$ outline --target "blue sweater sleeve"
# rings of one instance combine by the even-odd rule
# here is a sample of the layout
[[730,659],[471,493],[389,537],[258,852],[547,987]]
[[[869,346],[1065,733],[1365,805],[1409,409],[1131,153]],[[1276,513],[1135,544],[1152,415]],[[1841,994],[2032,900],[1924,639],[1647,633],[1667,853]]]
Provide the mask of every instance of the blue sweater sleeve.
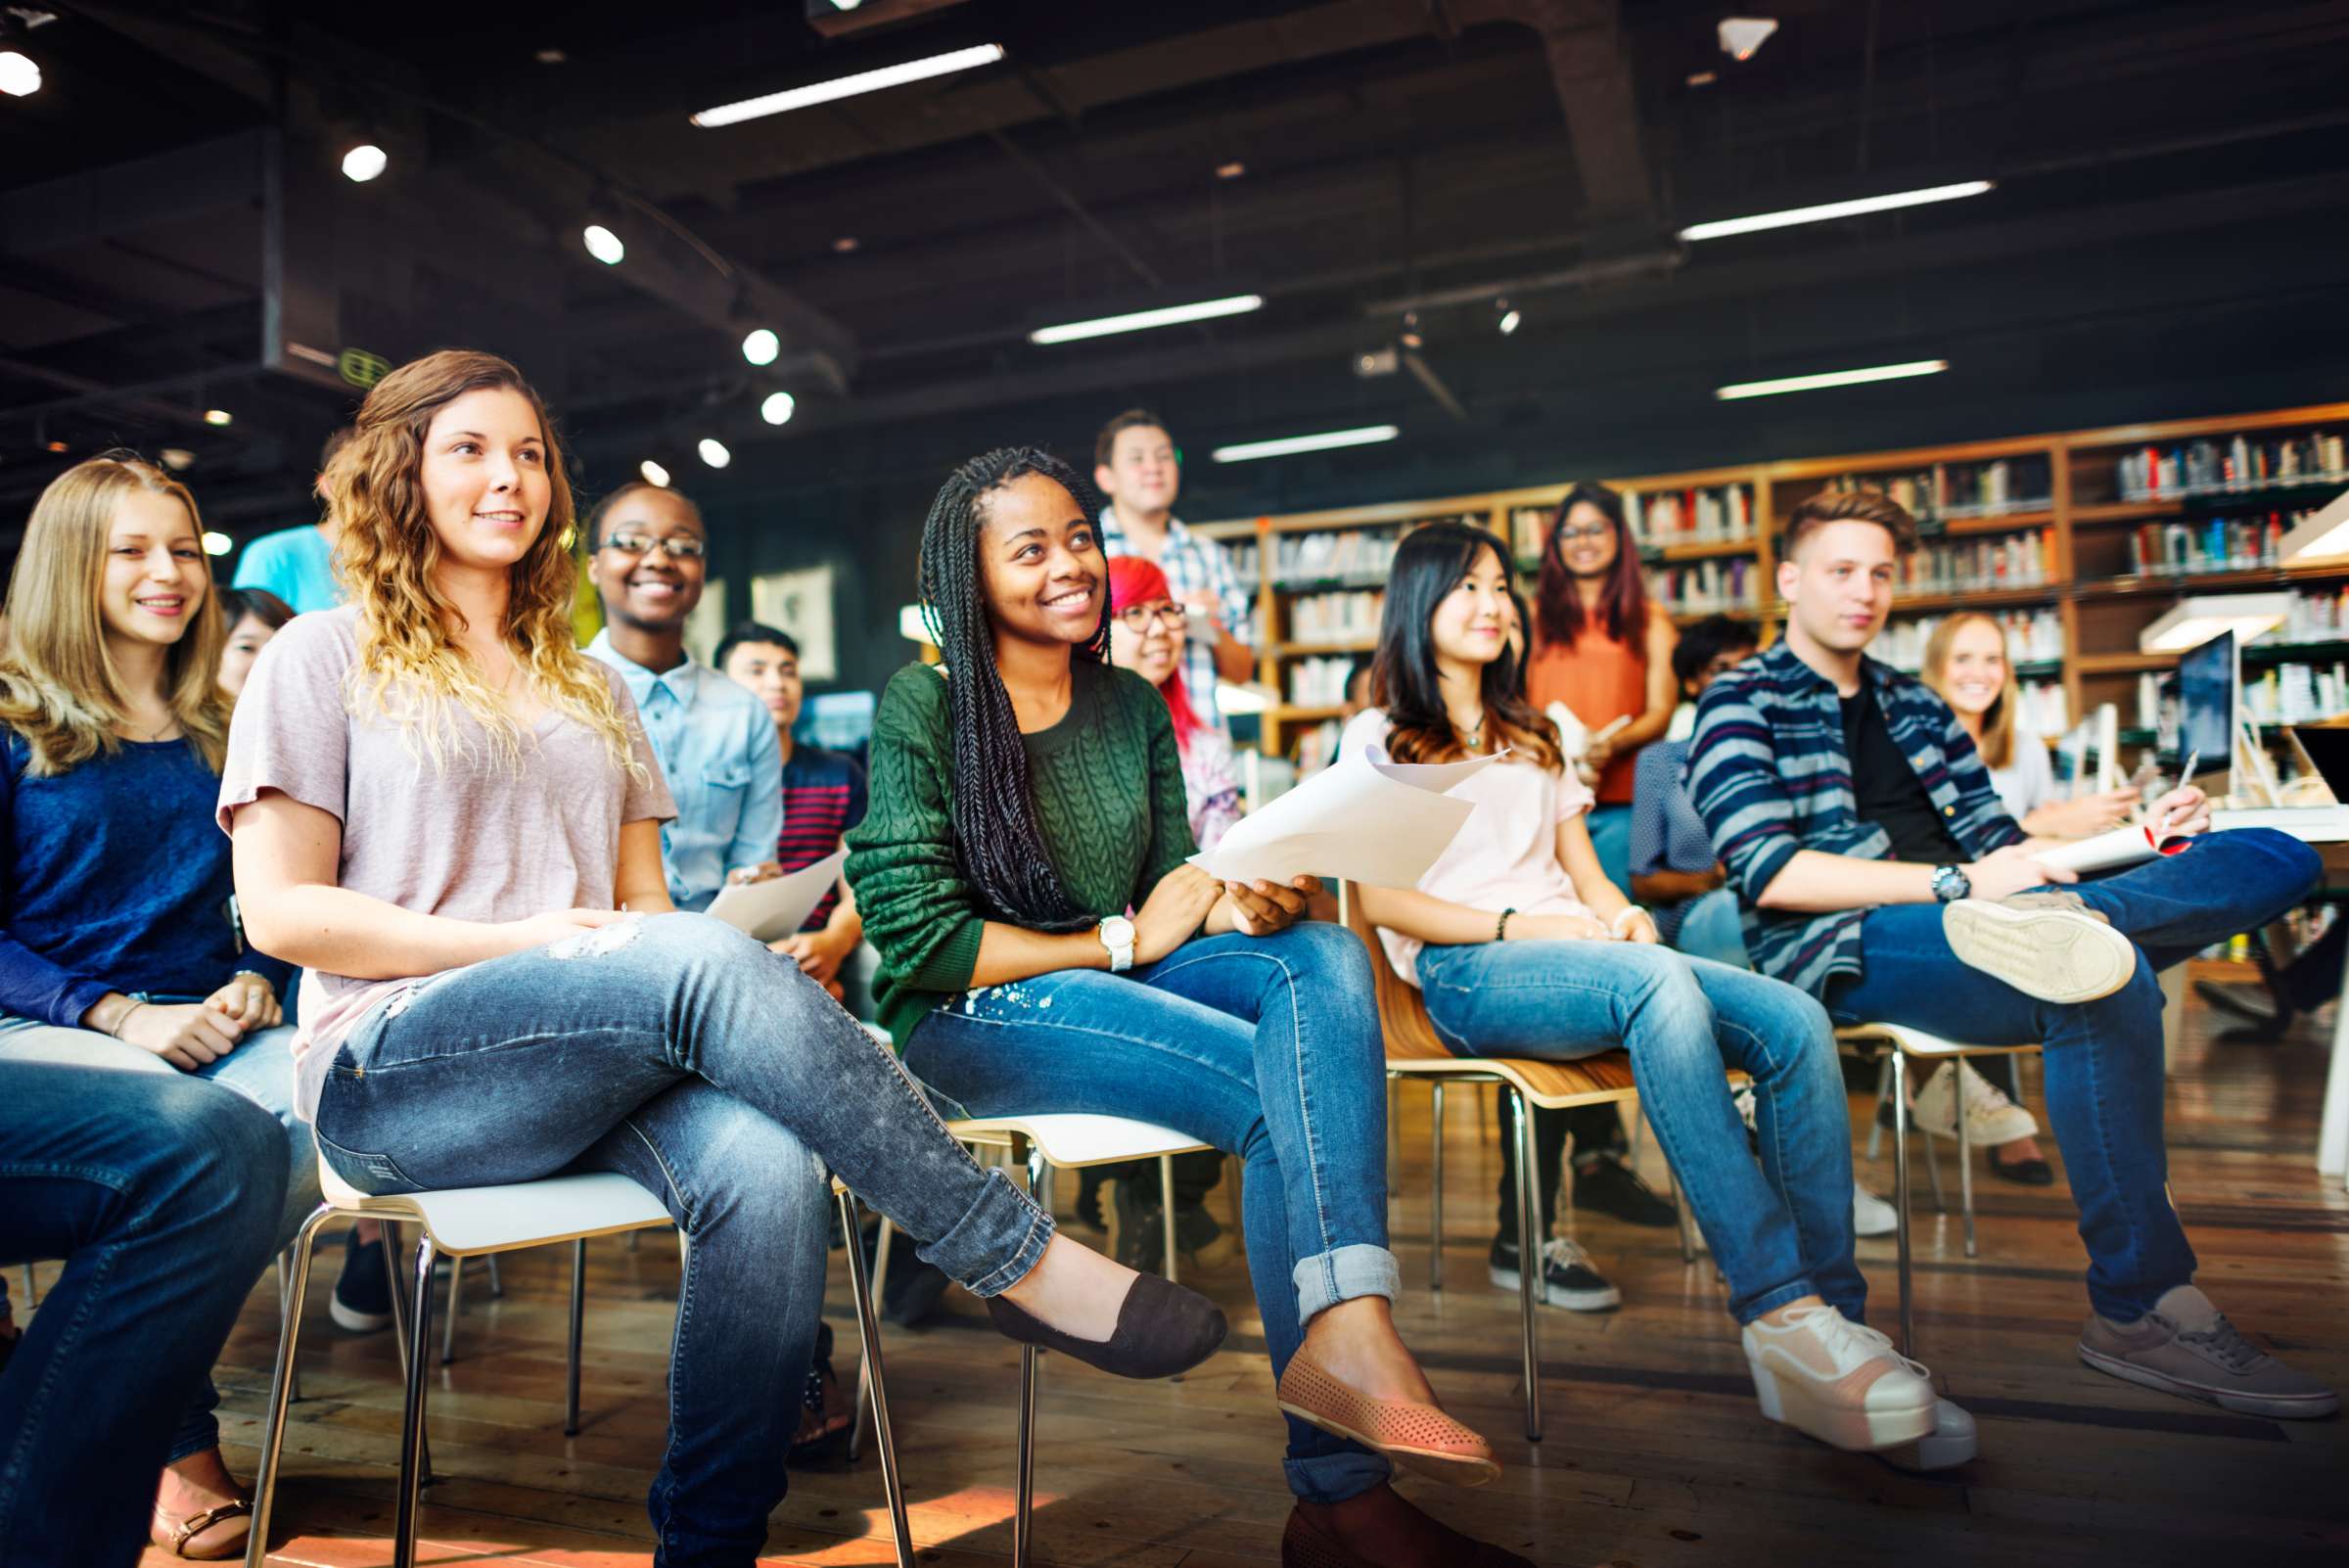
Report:
[[[112,989],[106,982],[62,967],[21,943],[0,924],[0,1012],[66,1027],[79,1027],[82,1015]],[[0,843],[13,841],[17,764],[14,756],[0,750]],[[13,909],[15,901],[14,867],[9,867],[6,908]],[[5,911],[0,909],[0,921],[5,922]]]

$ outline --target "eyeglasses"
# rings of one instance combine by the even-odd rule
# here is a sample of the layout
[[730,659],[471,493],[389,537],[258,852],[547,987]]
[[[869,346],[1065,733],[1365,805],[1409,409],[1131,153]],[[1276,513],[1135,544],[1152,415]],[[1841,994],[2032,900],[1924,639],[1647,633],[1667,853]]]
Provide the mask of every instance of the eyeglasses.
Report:
[[1568,528],[1562,527],[1556,530],[1555,536],[1562,545],[1607,537],[1614,531],[1611,524],[1597,524]]
[[649,554],[656,548],[663,549],[672,560],[700,560],[707,556],[707,543],[691,536],[659,538],[644,534],[623,532],[607,535],[600,548],[637,556]]
[[1147,604],[1129,606],[1116,612],[1117,618],[1128,630],[1138,634],[1146,632],[1154,620],[1162,628],[1172,631],[1182,625],[1186,619],[1185,607],[1170,602],[1163,602],[1154,607]]

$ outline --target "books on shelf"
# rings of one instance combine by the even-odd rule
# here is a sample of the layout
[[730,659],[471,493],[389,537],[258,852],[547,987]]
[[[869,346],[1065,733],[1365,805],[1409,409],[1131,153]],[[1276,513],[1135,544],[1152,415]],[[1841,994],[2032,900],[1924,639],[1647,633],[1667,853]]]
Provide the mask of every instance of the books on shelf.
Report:
[[2039,586],[2048,582],[2051,543],[2044,530],[2031,530],[2010,534],[1955,539],[1929,538],[1901,562],[1896,593],[1908,595],[1947,594]]
[[2349,483],[2349,450],[2341,434],[2319,430],[2296,435],[2255,437],[2245,434],[2148,446],[2123,452],[2117,460],[2117,490],[2125,501],[2228,493],[2289,484]]
[[2338,588],[2308,589],[2295,593],[2285,622],[2253,647],[2269,643],[2294,644],[2349,640],[2349,584]]
[[1346,530],[1280,535],[1275,538],[1274,576],[1277,585],[1336,579],[1382,583],[1391,568],[1400,535],[1392,530]]
[[2134,575],[2176,575],[2271,568],[2279,566],[2283,535],[2308,513],[2270,513],[2176,520],[2145,524],[2133,530],[2129,539],[2130,572]]
[[1292,705],[1303,708],[1337,707],[1347,701],[1347,688],[1356,667],[1356,660],[1349,656],[1304,658],[1288,662],[1285,667],[1288,674],[1288,700]]
[[1627,526],[1635,541],[1643,546],[1664,547],[1677,544],[1747,543],[1755,534],[1751,486],[1733,484],[1718,486],[1647,491],[1630,490],[1624,493]]
[[[2061,615],[2052,608],[2001,613],[1983,612],[1997,623],[2004,637],[2010,665],[2057,664],[2065,657]],[[1925,650],[1935,630],[1950,617],[1946,613],[1891,620],[1870,649],[1872,655],[1899,669],[1913,673],[1922,669]]]
[[1754,559],[1726,556],[1654,571],[1650,576],[1651,591],[1672,615],[1684,616],[1756,611],[1760,573]]
[[1335,718],[1325,720],[1302,731],[1297,738],[1295,770],[1299,779],[1317,773],[1336,761],[1343,724]]
[[1298,596],[1289,607],[1289,643],[1298,644],[1361,642],[1376,637],[1384,597],[1383,590],[1316,592]]
[[1221,540],[1228,564],[1241,584],[1253,592],[1260,579],[1260,547],[1254,539]]
[[2047,457],[2022,456],[1966,463],[1938,463],[1911,471],[1861,475],[1847,474],[1828,481],[1820,489],[1839,493],[1866,487],[1879,488],[1922,523],[2043,511],[2052,507],[2052,466]]

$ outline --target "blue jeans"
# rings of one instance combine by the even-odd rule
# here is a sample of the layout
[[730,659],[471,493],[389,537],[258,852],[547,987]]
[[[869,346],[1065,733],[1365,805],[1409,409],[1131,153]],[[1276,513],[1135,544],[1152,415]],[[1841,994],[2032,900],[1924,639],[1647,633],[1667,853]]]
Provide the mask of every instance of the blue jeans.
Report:
[[1628,897],[1630,892],[1630,850],[1633,808],[1629,804],[1595,805],[1586,812],[1585,821],[1602,871],[1613,885]]
[[2179,855],[2160,858],[2072,889],[2141,949],[2136,972],[2120,992],[2075,1006],[2041,1001],[1957,960],[1943,933],[1941,906],[1929,903],[1869,909],[1862,926],[1864,971],[1829,981],[1825,1001],[1838,1023],[1903,1023],[1967,1044],[2042,1043],[2045,1096],[2050,1127],[2061,1150],[2090,1258],[2086,1288],[2095,1312],[2118,1323],[2139,1320],[2169,1288],[2191,1280],[2197,1262],[2168,1194],[2163,1127],[2164,1067],[2161,994],[2154,974],[2210,944],[2270,922],[2309,893],[2323,870],[2317,853],[2300,841],[2268,829],[2207,834]]
[[[1384,1050],[1366,953],[1354,935],[1330,923],[1303,922],[1267,939],[1229,935],[1200,939],[1124,976],[1077,969],[966,992],[926,1015],[907,1042],[906,1064],[961,1115],[1089,1113],[1130,1117],[1174,1129],[1242,1158],[1245,1250],[1276,1377],[1302,1342],[1304,1324],[1320,1310],[1360,1295],[1397,1296],[1401,1282],[1386,1231]],[[1340,1502],[1386,1480],[1386,1460],[1291,1417],[1285,1473],[1295,1495],[1316,1502]]]
[[320,1153],[352,1185],[374,1193],[527,1181],[569,1170],[618,1170],[662,1198],[690,1241],[672,1349],[669,1437],[647,1503],[667,1568],[751,1564],[765,1540],[767,1514],[781,1498],[823,1290],[828,1169],[922,1243],[919,1254],[983,1296],[999,1292],[1031,1269],[1052,1235],[1051,1220],[1001,1174],[983,1172],[949,1136],[904,1069],[789,959],[704,914],[628,917],[583,936],[441,974],[362,1018],[338,1055],[317,1107]]
[[[1729,1287],[1729,1313],[1742,1324],[1802,1296],[1817,1294],[1854,1320],[1863,1318],[1866,1286],[1854,1260],[1849,1111],[1827,1017],[1816,1001],[1788,985],[1655,945],[1599,941],[1526,941],[1424,947],[1417,969],[1430,1017],[1447,1045],[1461,1055],[1508,1055],[1571,1060],[1628,1046],[1642,1106]],[[1753,1160],[1725,1075],[1734,1067],[1754,1079],[1761,1166]]]
[[1688,901],[1671,945],[1689,956],[1706,958],[1736,968],[1752,968],[1743,939],[1740,909],[1736,891],[1724,886]]
[[[308,1127],[298,1118],[294,1107],[293,1028],[280,1027],[251,1034],[226,1055],[188,1075],[234,1090],[271,1115],[280,1127],[280,1144],[271,1161],[284,1197],[276,1233],[277,1247],[287,1246],[320,1200],[316,1154]],[[0,1062],[51,1063],[169,1077],[184,1076],[175,1067],[148,1051],[95,1031],[48,1025],[23,1018],[0,1017]],[[208,1377],[203,1380],[174,1432],[165,1461],[172,1462],[218,1447],[217,1391]],[[197,999],[156,997],[158,1001]]]
[[284,1194],[283,1133],[268,1115],[233,1093],[176,1073],[144,1074],[0,1061],[0,1264],[63,1258],[67,1265],[19,1343],[0,1385],[0,1561],[17,1568],[115,1568],[136,1562],[146,1542],[149,1510],[174,1424],[183,1417],[273,1249]]

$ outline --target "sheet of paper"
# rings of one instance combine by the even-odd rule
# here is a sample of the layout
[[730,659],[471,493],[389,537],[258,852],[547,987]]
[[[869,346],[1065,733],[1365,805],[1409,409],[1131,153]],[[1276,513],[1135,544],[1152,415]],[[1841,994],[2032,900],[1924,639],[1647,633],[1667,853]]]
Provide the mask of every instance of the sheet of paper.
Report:
[[2168,836],[2156,841],[2149,825],[2141,823],[2119,828],[2044,851],[2033,856],[2045,865],[2086,874],[2124,867],[2184,851],[2191,842],[2190,836]]
[[1365,752],[1353,753],[1231,827],[1213,853],[1194,856],[1191,863],[1223,880],[1286,882],[1303,874],[1398,889],[1415,887],[1467,820],[1475,805],[1445,793],[1498,761],[1501,754],[1450,764],[1402,764],[1372,761]]
[[764,882],[724,887],[706,912],[764,942],[773,942],[797,933],[830,888],[838,882],[849,852],[845,848],[808,866]]

